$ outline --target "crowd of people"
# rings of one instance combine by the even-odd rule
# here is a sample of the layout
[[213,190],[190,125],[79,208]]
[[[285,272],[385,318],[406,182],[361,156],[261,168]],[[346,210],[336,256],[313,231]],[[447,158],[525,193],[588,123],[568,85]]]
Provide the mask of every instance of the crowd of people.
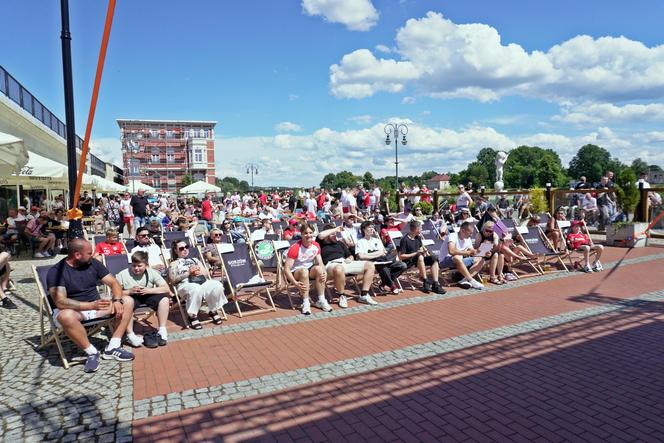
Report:
[[[302,297],[301,313],[310,316],[313,307],[328,313],[334,300],[343,310],[351,297],[366,305],[376,305],[375,293],[398,294],[403,290],[399,278],[411,268],[422,292],[444,294],[439,274],[450,273],[458,286],[470,290],[483,290],[487,284],[502,285],[517,278],[512,266],[541,258],[511,233],[503,220],[510,219],[539,230],[555,255],[578,251],[580,271],[600,272],[603,247],[592,242],[585,227],[589,209],[577,204],[558,208],[543,228],[539,214],[531,214],[527,195],[514,196],[510,202],[505,195],[491,201],[473,190],[472,183],[458,186],[458,197],[429,216],[418,203],[431,199],[427,188],[406,188],[397,213],[390,213],[378,187],[331,190],[315,189],[298,191],[231,193],[219,196],[208,195],[201,201],[184,199],[162,194],[148,196],[140,189],[136,194],[102,195],[96,200],[85,194],[80,199],[89,234],[105,233],[105,238],[92,244],[84,239],[67,240],[63,206],[50,205],[51,210],[39,207],[10,211],[2,238],[5,251],[0,254],[0,296],[4,308],[17,307],[6,294],[11,290],[9,251],[18,240],[18,223],[25,223],[24,232],[33,247],[35,259],[66,253],[48,274],[48,291],[54,306],[53,319],[88,356],[85,372],[95,372],[101,359],[132,360],[134,354],[122,347],[122,340],[132,346],[163,347],[169,342],[166,327],[171,297],[174,291],[183,299],[191,328],[203,328],[199,315],[205,304],[211,323],[221,324],[225,315],[223,307],[229,301],[218,271],[221,262],[218,244],[251,242],[251,230],[289,242],[290,246],[283,254],[284,281],[296,289]],[[117,319],[109,345],[101,351],[91,344],[82,325],[84,321],[111,315]],[[147,306],[156,312],[158,329],[142,337],[134,332],[132,314],[135,306]],[[127,253],[130,261],[127,269],[113,276],[102,263],[102,257]],[[166,231],[185,231],[187,237],[173,242],[168,254],[164,254],[162,233]],[[441,248],[435,252],[425,245],[422,230],[425,221],[433,230]],[[190,255],[196,233],[203,233],[207,243],[200,257]],[[97,291],[98,280],[108,286],[111,300],[101,298]],[[347,277],[357,278],[357,295],[348,290]],[[598,208],[598,217],[607,222],[614,212]],[[609,182],[600,182],[608,187],[601,202],[613,202]],[[572,221],[567,232],[557,226],[559,221]],[[326,287],[330,281],[334,294],[328,298]],[[378,290],[372,290],[375,275],[379,278]],[[316,299],[310,301],[311,285]]]

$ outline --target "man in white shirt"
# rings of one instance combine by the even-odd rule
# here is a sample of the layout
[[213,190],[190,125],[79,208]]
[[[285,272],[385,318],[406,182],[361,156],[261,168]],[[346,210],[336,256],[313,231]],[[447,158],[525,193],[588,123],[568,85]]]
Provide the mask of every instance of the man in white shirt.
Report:
[[124,223],[127,229],[128,235],[130,238],[132,235],[133,225],[134,223],[133,208],[131,204],[131,196],[127,191],[123,197],[120,201],[119,208],[122,213]]
[[477,252],[473,247],[473,224],[469,222],[463,222],[458,233],[454,232],[448,234],[447,240],[441,247],[439,255],[440,265],[441,270],[455,267],[464,278],[459,282],[459,286],[466,289],[472,288],[480,290],[484,289],[484,285],[480,283],[473,278],[483,267],[482,257],[475,256]]
[[[130,260],[132,254],[137,251],[142,251],[148,253],[148,263],[151,268],[161,272],[165,270],[165,266],[161,257],[162,249],[154,243],[150,242],[149,231],[146,227],[138,227],[136,234],[137,245],[132,248],[130,252]],[[164,250],[163,253],[168,253],[168,250]]]
[[371,208],[372,212],[375,208],[380,206],[381,191],[377,184],[373,184],[373,188],[370,200]]

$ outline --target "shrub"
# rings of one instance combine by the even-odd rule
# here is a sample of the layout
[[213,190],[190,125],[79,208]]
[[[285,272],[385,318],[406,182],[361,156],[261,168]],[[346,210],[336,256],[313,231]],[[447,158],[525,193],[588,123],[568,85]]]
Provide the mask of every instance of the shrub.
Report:
[[625,214],[629,214],[633,213],[640,198],[638,188],[636,182],[636,175],[631,168],[627,168],[620,172],[617,178],[616,188],[616,193],[619,205],[621,206]]
[[546,198],[545,189],[541,188],[534,188],[530,190],[529,197],[530,209],[533,214],[538,214],[550,211],[549,210]]
[[421,201],[414,205],[413,210],[413,212],[415,208],[419,207],[422,209],[422,213],[425,215],[431,215],[433,211],[433,205],[430,203],[422,201]]

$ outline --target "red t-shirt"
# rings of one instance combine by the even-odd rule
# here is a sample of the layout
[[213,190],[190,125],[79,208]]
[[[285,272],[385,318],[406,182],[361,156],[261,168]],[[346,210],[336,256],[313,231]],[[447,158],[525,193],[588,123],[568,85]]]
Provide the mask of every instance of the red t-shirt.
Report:
[[286,256],[294,260],[293,266],[291,270],[293,271],[304,268],[309,269],[314,263],[315,257],[320,254],[321,250],[319,244],[315,241],[308,247],[304,246],[301,241],[298,241],[289,248]]
[[567,236],[567,242],[571,245],[572,249],[576,250],[583,245],[589,245],[590,243],[587,235],[580,232],[576,234],[570,232]]
[[119,242],[112,244],[105,242],[101,242],[96,245],[95,250],[96,254],[104,255],[105,256],[122,254],[124,252],[123,243]]
[[267,203],[267,195],[263,193],[259,195],[259,201],[261,202],[262,206],[265,206]]
[[212,204],[210,200],[204,200],[202,203],[202,213],[201,211],[202,218],[208,221],[212,220]]
[[389,231],[400,232],[401,232],[399,227],[397,226],[391,226],[393,227],[389,227],[381,229],[380,234],[381,238],[383,241],[384,245],[389,245],[391,242],[389,234]]

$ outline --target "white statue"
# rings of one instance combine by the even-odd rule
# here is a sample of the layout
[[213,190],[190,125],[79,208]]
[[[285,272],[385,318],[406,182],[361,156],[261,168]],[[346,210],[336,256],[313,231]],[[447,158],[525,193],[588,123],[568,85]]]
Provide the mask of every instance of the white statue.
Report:
[[496,157],[495,161],[496,171],[496,181],[494,185],[496,192],[501,192],[504,190],[503,175],[504,165],[508,157],[508,153],[502,151],[498,151]]

